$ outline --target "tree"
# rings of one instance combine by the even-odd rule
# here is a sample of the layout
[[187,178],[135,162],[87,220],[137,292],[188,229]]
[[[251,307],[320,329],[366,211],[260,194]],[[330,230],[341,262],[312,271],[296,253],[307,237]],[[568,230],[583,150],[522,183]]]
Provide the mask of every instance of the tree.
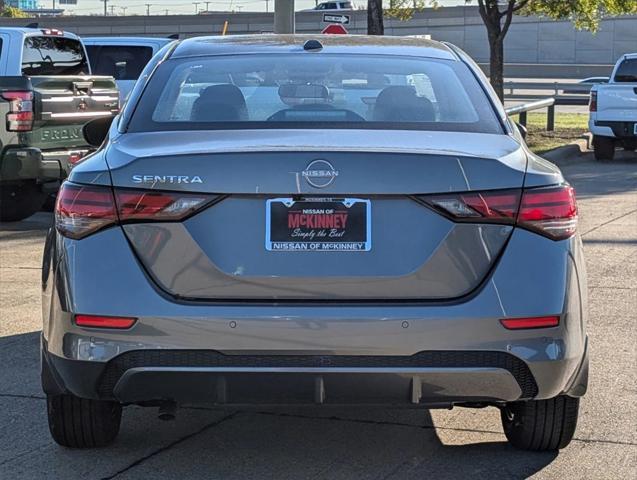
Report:
[[[637,12],[637,1],[632,0],[477,0],[480,14],[487,30],[490,53],[490,81],[500,99],[503,99],[504,40],[509,30],[514,14],[546,16],[555,19],[569,19],[579,28],[596,31],[603,16]],[[465,0],[468,4],[473,0]]]
[[[555,19],[567,19],[572,21],[576,27],[593,31],[597,30],[600,21],[604,16],[637,13],[637,0],[464,0],[468,4],[477,2],[480,14],[487,31],[490,53],[490,81],[499,97],[503,100],[504,41],[513,19],[514,14],[546,16]],[[405,20],[410,19],[415,10],[420,10],[427,6],[439,6],[435,0],[392,0],[388,15]],[[373,13],[379,16],[382,25],[383,11]],[[368,32],[370,28],[370,13],[368,7]],[[379,22],[378,18],[374,17],[374,21]],[[369,4],[373,1],[383,0],[368,0]]]
[[[9,6],[0,6],[0,17],[22,18],[26,18],[29,16],[25,12],[17,8]],[[2,0],[0,2],[5,3]]]
[[384,35],[383,9],[382,4],[382,0],[368,0],[367,15],[367,35]]

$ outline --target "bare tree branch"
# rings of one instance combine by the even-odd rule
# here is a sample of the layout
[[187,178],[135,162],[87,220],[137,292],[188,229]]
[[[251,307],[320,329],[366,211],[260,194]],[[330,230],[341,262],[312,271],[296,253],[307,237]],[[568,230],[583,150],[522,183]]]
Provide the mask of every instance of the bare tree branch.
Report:
[[498,36],[502,39],[505,37],[511,24],[514,11],[514,8],[516,4],[516,0],[509,0],[508,7],[505,13],[506,17],[505,22]]
[[529,0],[519,0],[519,2],[513,9],[513,13],[514,13],[520,10],[526,6],[529,2]]

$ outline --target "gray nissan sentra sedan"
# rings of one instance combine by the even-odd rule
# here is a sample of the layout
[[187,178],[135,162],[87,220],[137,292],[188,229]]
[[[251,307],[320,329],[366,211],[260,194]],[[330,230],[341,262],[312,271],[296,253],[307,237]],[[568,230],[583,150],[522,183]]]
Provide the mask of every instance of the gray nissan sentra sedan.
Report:
[[179,405],[201,403],[221,405],[367,405],[429,407],[499,407],[505,435],[516,448],[551,451],[568,446],[576,427],[579,399],[587,389],[586,282],[574,192],[555,166],[531,153],[475,63],[453,45],[414,38],[261,35],[190,39],[168,45],[148,64],[121,114],[111,124],[107,118],[86,125],[85,136],[99,150],[76,167],[60,191],[44,257],[43,284],[42,384],[47,396],[49,426],[56,443],[74,448],[107,445],[118,434],[123,406],[133,404],[158,407],[160,418],[173,418]]

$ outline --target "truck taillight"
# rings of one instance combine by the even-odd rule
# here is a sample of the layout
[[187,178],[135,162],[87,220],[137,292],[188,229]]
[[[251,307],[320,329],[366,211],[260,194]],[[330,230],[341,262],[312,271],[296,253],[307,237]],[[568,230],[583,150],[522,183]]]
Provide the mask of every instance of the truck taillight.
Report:
[[455,193],[417,197],[422,201],[434,209],[455,221],[475,223],[493,223],[513,225],[532,231],[555,240],[567,239],[575,234],[578,219],[574,188],[567,184],[557,186],[525,189],[521,190],[498,190],[478,192]]
[[6,91],[1,94],[3,99],[9,101],[9,110],[6,116],[6,127],[8,131],[17,132],[32,131],[34,118],[33,113],[33,93],[30,91]]
[[597,95],[598,95],[596,91],[591,91],[590,95],[589,106],[589,111],[592,112],[596,112],[597,110]]

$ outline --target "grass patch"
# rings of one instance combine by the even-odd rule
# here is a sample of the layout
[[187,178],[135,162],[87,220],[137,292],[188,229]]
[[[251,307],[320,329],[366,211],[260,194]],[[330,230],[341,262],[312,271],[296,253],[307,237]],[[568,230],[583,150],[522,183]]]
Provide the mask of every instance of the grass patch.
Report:
[[[536,153],[540,154],[560,146],[568,144],[579,138],[588,131],[588,114],[572,113],[560,113],[556,112],[555,123],[555,131],[551,132],[546,131],[546,123],[547,115],[543,112],[529,112],[527,118],[527,126],[528,132],[526,141],[530,149]],[[519,120],[517,115],[512,118],[517,121]]]

